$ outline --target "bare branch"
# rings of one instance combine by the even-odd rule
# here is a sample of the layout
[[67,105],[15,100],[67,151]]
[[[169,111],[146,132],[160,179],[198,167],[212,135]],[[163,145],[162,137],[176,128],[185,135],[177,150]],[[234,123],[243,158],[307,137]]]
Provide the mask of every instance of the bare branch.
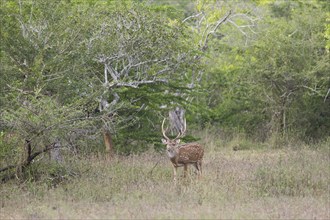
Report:
[[163,73],[168,71],[172,69],[169,68],[165,68],[161,70],[156,73],[156,75],[158,75],[163,74]]
[[106,64],[104,66],[104,83],[107,84],[108,82],[107,70],[108,68]]
[[324,101],[325,103],[330,93],[330,88],[329,88],[326,95],[324,99]]
[[120,96],[115,92],[113,93],[114,99],[110,104],[111,106],[115,106],[118,102],[120,98]]
[[10,165],[6,167],[0,169],[0,172],[3,172],[7,170],[12,169],[17,167],[17,165]]
[[16,91],[20,92],[22,94],[34,94],[34,91],[29,91],[17,88],[14,87],[8,84],[7,83],[7,87],[8,87],[13,90]]
[[202,14],[204,13],[202,12],[199,13],[195,15],[192,15],[184,19],[182,22],[183,23],[192,18],[194,18],[198,17]]
[[309,90],[319,95],[321,95],[320,91],[317,90],[316,85],[315,88],[312,88],[305,85],[301,85],[303,86],[299,86],[301,87]]
[[261,18],[256,18],[254,19],[249,16],[246,14],[241,13],[237,13],[237,14],[231,16],[231,18],[238,17],[243,17],[249,20],[254,23],[255,21],[260,19]]
[[228,19],[228,23],[229,22],[235,26],[244,36],[247,36],[247,34],[243,31],[241,27],[243,26],[239,26],[234,22],[230,19]]
[[21,167],[26,167],[31,164],[32,161],[39,155],[50,150],[57,148],[60,148],[54,143],[51,144],[47,146],[42,150],[36,152],[32,154],[30,152],[27,159],[23,163],[16,165],[10,165],[6,167],[0,169],[0,172],[3,172],[10,169]]
[[[118,78],[120,74],[115,71],[111,66],[112,65],[109,65],[105,64],[105,69],[108,70],[113,80],[113,81],[117,82],[118,80]],[[107,82],[105,82],[105,85],[108,81],[108,78],[107,80],[106,78]]]
[[230,10],[227,15],[217,22],[217,23],[212,30],[208,32],[204,41],[204,43],[201,48],[203,49],[201,50],[205,50],[207,47],[208,40],[210,35],[216,32],[220,25],[226,22],[229,17],[232,13],[232,10]]
[[141,85],[150,84],[158,83],[156,82],[168,83],[168,80],[166,79],[155,79],[153,80],[143,80],[139,81],[125,82],[121,82],[113,84],[112,88],[113,87],[128,87],[137,88]]

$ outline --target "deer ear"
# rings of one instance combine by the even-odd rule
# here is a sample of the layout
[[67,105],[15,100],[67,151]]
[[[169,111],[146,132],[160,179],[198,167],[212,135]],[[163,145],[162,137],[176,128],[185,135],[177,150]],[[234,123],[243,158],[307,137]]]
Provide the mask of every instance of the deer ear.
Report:
[[167,140],[165,139],[161,139],[163,144],[167,144]]
[[177,141],[176,139],[176,144],[179,144],[180,143],[180,139],[178,139]]

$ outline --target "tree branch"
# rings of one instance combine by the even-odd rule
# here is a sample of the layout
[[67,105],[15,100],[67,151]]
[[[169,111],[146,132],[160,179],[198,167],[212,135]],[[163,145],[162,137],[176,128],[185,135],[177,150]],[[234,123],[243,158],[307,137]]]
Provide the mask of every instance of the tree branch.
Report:
[[10,169],[16,168],[18,165],[10,165],[6,167],[0,169],[0,173]]
[[324,99],[324,101],[325,103],[328,97],[330,92],[330,88],[329,88],[326,95]]
[[192,15],[184,19],[182,22],[183,23],[192,18],[194,18],[199,16],[204,13],[202,12],[199,13],[195,15]]
[[208,40],[210,35],[216,32],[220,25],[226,22],[227,18],[228,19],[232,12],[232,10],[230,10],[227,15],[217,22],[217,23],[213,29],[212,31],[211,29],[211,31],[207,33],[203,46],[201,47],[203,51],[204,50],[208,47],[207,46]]
[[10,165],[6,167],[0,169],[0,172],[3,172],[7,170],[20,167],[25,168],[30,165],[33,160],[39,155],[43,153],[53,149],[58,148],[56,144],[54,143],[51,144],[47,146],[42,150],[36,152],[32,154],[29,151],[27,159],[23,163],[16,165]]
[[122,87],[126,87],[137,88],[141,85],[149,84],[153,84],[159,82],[164,83],[168,83],[168,80],[166,79],[155,79],[151,80],[143,80],[137,81],[125,82],[109,83],[108,87],[109,89]]

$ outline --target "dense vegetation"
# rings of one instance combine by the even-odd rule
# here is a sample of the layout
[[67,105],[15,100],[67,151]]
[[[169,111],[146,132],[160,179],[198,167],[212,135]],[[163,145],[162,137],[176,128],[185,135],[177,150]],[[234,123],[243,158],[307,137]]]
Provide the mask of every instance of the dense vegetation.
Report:
[[[161,144],[161,121],[172,109],[179,108],[184,112],[187,119],[188,134],[183,141],[199,140],[204,143],[207,150],[206,156],[223,159],[218,153],[220,149],[248,150],[265,149],[270,150],[291,148],[303,150],[310,148],[317,151],[321,148],[329,157],[330,133],[330,65],[329,59],[330,45],[330,4],[324,0],[256,0],[242,1],[208,0],[191,1],[151,0],[140,1],[128,0],[12,0],[2,0],[0,11],[1,26],[0,129],[0,177],[2,182],[44,182],[49,188],[71,179],[84,178],[81,162],[88,158],[88,163],[94,163],[92,158],[115,154],[111,167],[116,170],[118,157],[137,155],[152,151],[155,156],[164,149]],[[313,197],[320,192],[327,193],[326,180],[328,169],[319,182],[304,182],[305,177],[311,170],[293,178],[294,171],[286,171],[280,160],[275,171],[266,166],[254,167],[250,177],[258,180],[251,187],[258,187],[256,194],[290,194],[301,196],[299,186]],[[308,150],[303,159],[310,153],[322,161],[317,166],[323,167],[330,159],[312,153]],[[289,172],[287,181],[270,182],[269,179],[283,177],[279,172]],[[104,147],[102,134],[109,142],[110,146]],[[127,171],[117,170],[118,179]],[[293,169],[301,165],[293,162]],[[210,169],[216,172],[217,168],[210,165]],[[158,181],[163,181],[163,177],[157,176]],[[211,193],[200,187],[203,193]],[[204,131],[210,131],[212,138]],[[163,174],[161,169],[156,175]]]

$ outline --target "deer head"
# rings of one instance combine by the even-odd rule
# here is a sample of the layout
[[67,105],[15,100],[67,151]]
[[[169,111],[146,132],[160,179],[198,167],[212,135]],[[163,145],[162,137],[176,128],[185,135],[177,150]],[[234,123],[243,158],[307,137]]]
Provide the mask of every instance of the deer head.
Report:
[[174,139],[170,139],[166,134],[167,128],[165,131],[164,128],[164,124],[166,120],[166,118],[165,117],[162,123],[162,133],[164,138],[162,139],[162,143],[165,144],[166,144],[167,151],[170,158],[174,157],[174,151],[175,151],[177,146],[178,146],[180,142],[180,138],[181,138],[185,135],[186,129],[186,121],[184,118],[184,124],[182,128],[178,134]]

